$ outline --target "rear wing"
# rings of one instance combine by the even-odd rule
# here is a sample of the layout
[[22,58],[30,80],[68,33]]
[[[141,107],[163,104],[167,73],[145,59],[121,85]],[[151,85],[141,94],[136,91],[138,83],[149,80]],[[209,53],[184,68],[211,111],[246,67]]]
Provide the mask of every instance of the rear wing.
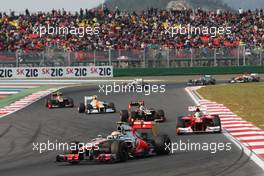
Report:
[[155,126],[155,122],[147,121],[149,122],[138,120],[137,120],[133,122],[132,128],[135,129],[151,129]]
[[160,133],[159,132],[158,123],[152,121],[148,121],[148,122],[140,120],[137,120],[133,122],[132,127],[132,128],[136,130],[145,129],[149,129],[151,130],[153,135],[156,136]]

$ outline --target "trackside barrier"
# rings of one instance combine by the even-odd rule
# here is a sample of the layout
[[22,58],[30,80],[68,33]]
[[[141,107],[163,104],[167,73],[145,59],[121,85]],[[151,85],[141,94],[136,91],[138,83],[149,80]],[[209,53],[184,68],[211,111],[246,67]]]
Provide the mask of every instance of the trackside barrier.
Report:
[[91,77],[95,78],[104,77],[113,77],[113,67],[111,66],[85,66],[81,67],[22,67],[12,68],[0,68],[0,79],[13,79],[38,78],[87,78]]
[[178,75],[193,75],[208,74],[213,75],[222,74],[239,74],[247,72],[256,73],[264,73],[264,66],[244,66],[242,67],[197,67],[177,68],[145,68],[125,69],[114,69],[114,77],[127,76],[159,76]]

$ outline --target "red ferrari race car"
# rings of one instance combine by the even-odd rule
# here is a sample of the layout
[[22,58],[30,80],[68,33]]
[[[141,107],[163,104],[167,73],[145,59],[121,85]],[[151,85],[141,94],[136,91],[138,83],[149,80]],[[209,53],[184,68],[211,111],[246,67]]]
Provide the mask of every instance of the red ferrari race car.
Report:
[[127,122],[132,123],[137,120],[144,121],[151,121],[162,122],[166,121],[166,119],[165,114],[163,110],[156,110],[152,108],[148,109],[145,106],[145,104],[143,100],[136,102],[130,102],[128,106],[128,110],[124,110],[120,111],[120,116],[121,122]]
[[60,92],[56,92],[51,94],[46,99],[45,106],[50,109],[53,108],[61,108],[70,107],[74,107],[74,103],[73,99],[68,97],[64,97],[62,93]]
[[210,115],[206,113],[206,110],[199,107],[190,106],[189,109],[190,114],[187,116],[181,116],[176,119],[176,134],[181,135],[179,134],[192,133],[200,133],[204,132],[213,133],[220,133],[221,131],[221,123],[220,119],[218,115]]
[[73,164],[79,164],[80,162],[101,161],[126,162],[128,159],[158,155],[169,155],[170,151],[171,142],[169,136],[165,134],[163,135],[159,134],[156,127],[152,126],[152,128],[147,127],[138,129],[123,123],[119,123],[116,131],[113,132],[108,136],[104,138],[100,135],[96,138],[81,146],[65,154],[61,155],[57,155],[56,160],[58,162],[67,162]]

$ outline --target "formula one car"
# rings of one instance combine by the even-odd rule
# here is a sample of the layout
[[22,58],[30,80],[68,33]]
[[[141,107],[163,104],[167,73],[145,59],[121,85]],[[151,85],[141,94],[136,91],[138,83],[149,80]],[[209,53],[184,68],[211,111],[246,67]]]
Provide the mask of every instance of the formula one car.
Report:
[[245,73],[247,74],[240,75],[236,77],[234,77],[230,80],[227,82],[232,83],[240,83],[255,82],[259,82],[260,80],[260,76],[257,74],[254,73],[252,74]]
[[142,78],[139,78],[135,79],[133,81],[129,82],[126,84],[125,85],[130,89],[134,89],[132,88],[136,89],[138,87],[142,87],[142,89],[147,90],[149,89],[149,84],[145,82]]
[[80,103],[79,107],[78,108],[78,112],[81,113],[93,114],[104,113],[115,113],[116,111],[116,109],[114,103],[111,102],[109,103],[102,101],[100,101],[98,100],[96,95],[92,96],[85,96],[84,99],[84,103]]
[[152,108],[151,109],[147,109],[144,104],[144,101],[139,101],[137,102],[130,102],[128,106],[128,110],[121,110],[120,113],[120,118],[122,122],[128,122],[132,123],[137,120],[150,121],[162,122],[166,121],[166,119],[165,114],[163,110],[156,110]]
[[[135,129],[130,126],[123,123],[119,123],[116,131],[112,132],[111,135],[104,138],[100,135],[96,138],[82,145],[78,145],[78,147],[72,147],[73,150],[61,155],[57,155],[56,160],[58,162],[67,162],[73,164],[79,164],[80,162],[101,161],[126,162],[129,159],[134,158],[145,157],[159,155],[167,155],[170,153],[170,149],[171,141],[168,135],[165,134],[161,135],[157,130],[157,128],[145,128],[142,130]],[[76,144],[80,144],[78,141]]]
[[205,108],[190,106],[189,109],[190,115],[184,117],[182,116],[177,118],[176,121],[176,134],[181,135],[181,134],[190,133],[199,133],[203,132],[214,133],[220,133],[221,131],[221,123],[220,119],[218,115],[211,115],[207,114]]
[[73,99],[68,97],[64,97],[62,93],[60,92],[57,92],[50,94],[47,99],[46,97],[45,106],[50,109],[53,108],[59,108],[70,107],[74,107],[74,103]]
[[205,75],[199,79],[193,80],[188,80],[187,85],[189,86],[204,85],[214,85],[216,84],[216,80],[210,75]]

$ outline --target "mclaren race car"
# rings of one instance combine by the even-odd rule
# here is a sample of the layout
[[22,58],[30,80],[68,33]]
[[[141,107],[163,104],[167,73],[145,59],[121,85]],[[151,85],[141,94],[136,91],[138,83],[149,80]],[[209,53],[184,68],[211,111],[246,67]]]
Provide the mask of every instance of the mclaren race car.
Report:
[[78,112],[81,113],[93,114],[104,113],[115,113],[116,111],[116,109],[114,103],[111,102],[109,103],[102,101],[98,100],[96,95],[92,96],[85,96],[84,99],[84,103],[80,103],[80,104],[78,108]]
[[189,86],[204,85],[214,85],[216,84],[216,80],[210,75],[205,75],[199,79],[193,80],[188,80],[187,85]]
[[179,134],[192,133],[200,133],[204,132],[213,133],[220,133],[221,131],[221,123],[220,119],[218,115],[211,115],[207,114],[205,108],[201,107],[197,107],[191,106],[189,108],[190,115],[185,116],[181,116],[176,119],[176,134],[181,135]]
[[124,110],[120,111],[120,118],[122,122],[127,122],[132,123],[137,120],[144,121],[151,121],[162,122],[166,121],[164,110],[156,110],[152,108],[148,109],[145,106],[144,101],[139,101],[137,102],[130,102],[128,106],[128,110]]
[[74,103],[73,99],[68,97],[64,97],[62,93],[60,92],[57,92],[50,94],[47,99],[46,97],[45,106],[50,109],[53,108],[59,108],[70,107],[74,107]]
[[100,134],[97,138],[91,140],[86,143],[82,143],[81,146],[79,142],[75,142],[77,147],[72,147],[70,151],[65,154],[57,155],[56,160],[58,162],[67,162],[73,164],[79,164],[80,162],[103,161],[124,162],[128,160],[128,159],[158,155],[167,155],[170,153],[170,149],[171,141],[168,135],[164,134],[164,135],[159,134],[157,130],[154,131],[155,128],[146,128],[138,130],[130,126],[123,123],[119,123],[118,126],[117,131],[112,132],[109,136],[103,138]]
[[260,80],[260,76],[257,74],[249,74],[245,73],[247,74],[240,75],[236,77],[234,77],[230,80],[227,82],[232,83],[240,83],[255,82],[259,82]]

